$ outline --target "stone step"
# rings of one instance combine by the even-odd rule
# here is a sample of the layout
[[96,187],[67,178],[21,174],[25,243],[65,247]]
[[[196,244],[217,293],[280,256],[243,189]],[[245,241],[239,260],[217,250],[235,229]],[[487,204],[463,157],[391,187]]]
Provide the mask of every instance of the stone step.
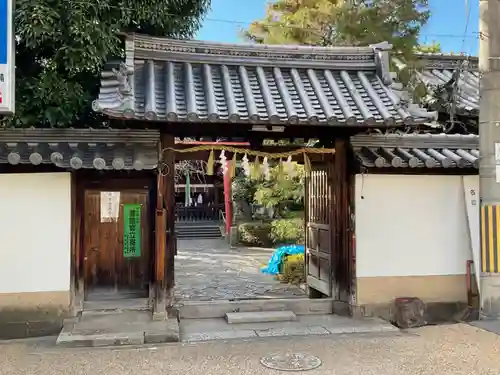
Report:
[[207,319],[182,319],[180,323],[181,341],[191,343],[214,340],[248,339],[298,336],[330,336],[351,334],[358,335],[368,335],[372,334],[385,337],[396,337],[401,336],[400,330],[381,319],[373,318],[360,320],[332,314],[317,316],[318,315],[300,316],[294,321],[237,324],[228,324],[223,318]]
[[177,319],[170,319],[159,321],[155,321],[152,317],[150,312],[138,311],[124,311],[119,313],[109,314],[82,314],[81,318],[77,320],[65,320],[64,325],[55,343],[59,346],[72,347],[94,347],[128,345],[140,345],[151,343],[175,342],[179,341],[179,327]]
[[183,230],[189,230],[208,229],[214,229],[219,228],[219,224],[198,225],[191,224],[193,225],[177,225],[174,227],[178,230],[182,229]]
[[175,224],[176,226],[189,225],[216,225],[222,221],[216,220],[179,220],[181,221],[176,221]]
[[126,310],[131,311],[147,311],[151,309],[148,298],[131,298],[129,299],[109,299],[84,301],[83,306],[84,313],[87,314],[95,313],[97,314],[109,312],[117,312]]
[[201,223],[199,224],[195,222],[191,223],[189,223],[175,224],[175,228],[181,228],[185,229],[194,228],[194,229],[199,228],[212,228],[217,227],[221,224],[217,222],[207,223]]
[[202,239],[204,238],[209,239],[222,238],[220,227],[218,226],[205,226],[201,227],[189,226],[184,227],[176,228],[176,234],[177,238],[182,239],[192,239],[190,238]]
[[196,234],[192,234],[178,233],[177,236],[178,239],[217,239],[222,237],[220,233],[214,233],[208,234],[204,233]]
[[181,236],[196,237],[212,236],[219,236],[221,235],[220,231],[202,232],[186,232],[178,231],[180,232],[176,232],[177,237]]
[[225,316],[226,321],[230,324],[247,323],[258,323],[275,322],[292,321],[297,320],[297,316],[291,311],[261,311],[259,312],[244,312],[226,313]]
[[176,230],[176,233],[196,234],[201,233],[219,233],[220,235],[220,230],[217,226],[217,228],[209,229],[190,230]]
[[297,315],[314,315],[331,314],[333,311],[333,299],[290,298],[282,299],[260,299],[232,301],[227,300],[207,301],[181,301],[175,305],[180,319],[185,319],[220,318],[224,318],[227,313],[242,312],[281,311],[290,311]]

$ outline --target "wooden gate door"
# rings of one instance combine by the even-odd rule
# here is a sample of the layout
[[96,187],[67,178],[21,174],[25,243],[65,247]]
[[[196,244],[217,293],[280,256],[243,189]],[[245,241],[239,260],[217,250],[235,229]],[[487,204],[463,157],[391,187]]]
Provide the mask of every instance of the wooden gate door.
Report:
[[307,282],[309,289],[314,289],[310,292],[318,291],[327,296],[332,296],[332,269],[333,265],[332,246],[332,233],[331,224],[333,216],[332,187],[332,178],[333,163],[325,163],[319,164],[312,163],[310,176],[306,177],[306,184],[305,188],[306,198],[306,233],[305,242]]
[[[103,298],[121,298],[148,297],[150,274],[149,258],[150,254],[149,228],[148,191],[126,191],[114,192],[114,199],[109,193],[95,190],[85,191],[84,252],[85,276],[85,294],[88,299]],[[100,212],[107,208],[107,212]]]

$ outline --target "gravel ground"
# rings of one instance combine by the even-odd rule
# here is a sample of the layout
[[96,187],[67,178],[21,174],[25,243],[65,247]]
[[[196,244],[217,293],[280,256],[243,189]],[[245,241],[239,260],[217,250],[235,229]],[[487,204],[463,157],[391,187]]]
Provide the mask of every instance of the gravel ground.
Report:
[[320,368],[306,372],[310,374],[346,375],[355,374],[399,375],[430,374],[447,375],[500,374],[500,337],[464,324],[442,326],[434,326],[413,330],[396,337],[347,335],[342,337],[320,337],[316,336],[245,341],[222,341],[206,343],[135,348],[71,349],[53,348],[54,339],[0,342],[0,374],[10,375],[21,374],[53,375],[102,374],[111,375],[120,374],[147,375],[151,374],[186,375],[247,375],[276,374],[280,372],[265,368],[258,362],[262,356],[277,352],[305,352],[319,357],[324,362]]

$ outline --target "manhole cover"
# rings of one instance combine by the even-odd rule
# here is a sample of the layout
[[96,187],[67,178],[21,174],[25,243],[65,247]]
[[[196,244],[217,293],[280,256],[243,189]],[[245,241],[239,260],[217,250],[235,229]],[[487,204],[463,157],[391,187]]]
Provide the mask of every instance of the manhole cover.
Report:
[[260,361],[262,365],[269,368],[277,370],[286,371],[304,371],[311,370],[317,368],[322,364],[321,360],[317,357],[308,354],[302,353],[282,353],[280,354],[273,354],[266,356],[262,357]]

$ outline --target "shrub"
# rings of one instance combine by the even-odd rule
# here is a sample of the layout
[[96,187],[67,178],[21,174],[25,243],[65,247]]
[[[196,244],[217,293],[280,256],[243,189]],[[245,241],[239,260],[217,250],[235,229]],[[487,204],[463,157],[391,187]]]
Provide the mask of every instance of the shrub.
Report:
[[300,218],[292,218],[290,219],[280,219],[271,221],[270,223],[261,221],[257,222],[251,222],[243,223],[238,226],[238,236],[239,240],[242,244],[256,246],[284,245],[285,244],[304,244],[304,221]]
[[270,225],[270,231],[269,236],[271,240],[274,244],[303,244],[305,235],[304,230],[304,223],[303,219],[299,218],[292,219],[285,219],[273,220]]
[[271,245],[270,236],[271,224],[263,222],[252,222],[248,223],[245,223],[238,225],[238,233],[239,241],[245,245],[262,246],[267,246]]
[[282,269],[277,279],[284,283],[299,284],[305,283],[305,265],[304,254],[299,254],[295,255],[290,255],[285,257],[282,264]]

